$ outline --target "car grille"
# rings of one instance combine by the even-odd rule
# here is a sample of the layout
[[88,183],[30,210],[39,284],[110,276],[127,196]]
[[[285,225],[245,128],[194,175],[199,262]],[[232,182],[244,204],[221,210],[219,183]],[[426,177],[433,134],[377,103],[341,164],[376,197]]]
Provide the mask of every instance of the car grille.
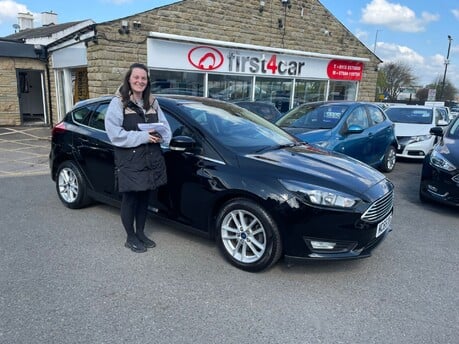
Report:
[[392,209],[393,205],[393,199],[394,193],[391,191],[385,195],[381,198],[377,200],[372,204],[370,206],[361,217],[361,220],[370,223],[374,223],[378,222],[383,219],[389,214]]

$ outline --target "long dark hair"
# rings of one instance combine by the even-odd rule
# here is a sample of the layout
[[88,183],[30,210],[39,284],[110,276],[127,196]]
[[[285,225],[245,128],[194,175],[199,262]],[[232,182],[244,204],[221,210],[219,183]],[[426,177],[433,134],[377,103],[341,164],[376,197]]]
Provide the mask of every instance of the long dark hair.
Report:
[[147,76],[147,85],[142,95],[143,103],[144,110],[148,110],[151,104],[149,103],[150,101],[151,85],[149,73],[148,68],[144,64],[138,63],[133,63],[129,68],[124,78],[123,83],[120,88],[120,92],[122,100],[123,106],[127,107],[130,100],[131,92],[132,94],[131,88],[129,82],[130,77],[134,68],[138,68],[142,69],[146,72]]

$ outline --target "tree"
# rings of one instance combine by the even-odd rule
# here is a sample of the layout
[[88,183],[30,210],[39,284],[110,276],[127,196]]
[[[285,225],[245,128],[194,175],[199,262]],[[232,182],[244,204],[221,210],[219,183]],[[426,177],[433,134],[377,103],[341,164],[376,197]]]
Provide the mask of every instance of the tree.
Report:
[[383,64],[378,74],[378,81],[378,86],[382,87],[390,100],[395,101],[401,91],[401,88],[411,86],[416,82],[416,78],[413,74],[411,67],[406,64],[402,62],[389,62]]
[[429,90],[429,88],[427,87],[419,89],[418,89],[416,93],[416,98],[421,101],[424,102],[427,100],[428,100]]
[[[436,89],[436,100],[438,101],[451,100],[455,99],[455,97],[458,92],[458,91],[450,81],[446,78],[445,79],[445,84],[443,89],[443,79],[439,77],[434,81],[434,83],[431,87]],[[442,93],[443,90],[443,95]]]

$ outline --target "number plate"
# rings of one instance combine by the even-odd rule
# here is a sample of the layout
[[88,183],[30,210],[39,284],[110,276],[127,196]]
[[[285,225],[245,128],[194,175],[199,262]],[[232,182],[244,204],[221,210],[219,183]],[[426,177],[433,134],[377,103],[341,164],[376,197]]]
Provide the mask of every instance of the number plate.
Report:
[[392,213],[388,216],[381,222],[377,225],[376,233],[376,237],[378,237],[382,234],[390,227],[392,218]]

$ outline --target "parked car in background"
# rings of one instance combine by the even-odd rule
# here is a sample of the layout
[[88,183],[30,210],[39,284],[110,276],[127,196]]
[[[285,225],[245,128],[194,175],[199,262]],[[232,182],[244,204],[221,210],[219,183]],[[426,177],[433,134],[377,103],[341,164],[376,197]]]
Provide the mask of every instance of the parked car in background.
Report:
[[234,103],[264,118],[273,123],[281,117],[282,115],[273,103],[269,102],[259,101],[239,101]]
[[387,117],[382,109],[377,105],[363,102],[333,101],[322,101],[324,102],[305,103],[293,109],[278,120],[275,124],[306,142],[330,150],[345,154],[385,172],[390,172],[394,169],[396,162],[397,141],[395,136],[394,125]]
[[[368,257],[390,231],[393,207],[393,184],[382,174],[364,164],[343,155],[319,149],[301,142],[273,124],[236,105],[212,99],[183,96],[158,97],[159,103],[172,129],[173,137],[168,147],[162,147],[167,167],[168,184],[161,187],[152,195],[149,208],[153,214],[176,222],[181,226],[216,240],[223,255],[234,266],[247,271],[259,271],[270,267],[283,256],[288,260],[330,260]],[[120,197],[115,188],[113,148],[104,129],[104,118],[111,96],[79,102],[52,131],[50,158],[50,169],[59,199],[69,208],[80,208],[95,200],[118,206]]]
[[431,134],[439,137],[439,141],[427,155],[423,162],[419,194],[422,201],[432,200],[456,206],[459,206],[459,117],[456,117],[447,128],[441,127],[435,127],[430,130]]
[[451,105],[450,110],[451,119],[453,119],[458,116],[459,112],[459,106],[452,106]]
[[397,152],[397,156],[402,158],[419,159],[423,159],[432,148],[436,141],[436,137],[430,134],[430,129],[435,126],[448,126],[448,119],[445,112],[441,109],[434,107],[411,105],[404,105],[402,106],[391,106],[385,110],[386,114],[395,124],[395,131],[399,145]]

